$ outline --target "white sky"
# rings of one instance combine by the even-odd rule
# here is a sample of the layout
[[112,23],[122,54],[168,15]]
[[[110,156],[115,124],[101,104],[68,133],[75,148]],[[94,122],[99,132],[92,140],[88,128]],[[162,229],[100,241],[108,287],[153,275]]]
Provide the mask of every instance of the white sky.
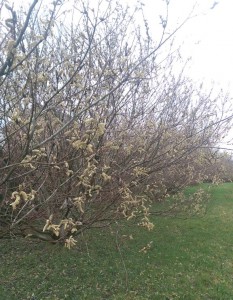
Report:
[[[217,0],[218,4],[212,9],[210,9],[216,1],[214,0],[170,0],[168,23],[168,28],[172,29],[186,18],[192,10],[195,4],[194,12],[197,16],[189,20],[177,34],[177,39],[182,45],[181,49],[184,56],[193,57],[190,65],[191,71],[190,75],[195,79],[200,80],[214,81],[215,83],[220,85],[224,88],[227,88],[229,84],[232,85],[232,93],[233,91],[233,5],[233,0]],[[151,30],[157,28],[159,20],[158,15],[164,10],[161,8],[165,6],[164,1],[160,0],[142,0],[145,4],[145,14],[149,21]],[[129,4],[137,1],[129,0]]]
[[[181,52],[183,57],[186,58],[192,57],[187,71],[189,76],[196,81],[203,81],[206,85],[210,87],[214,84],[217,90],[223,89],[224,91],[229,92],[233,99],[233,0],[170,0],[168,20],[168,29],[172,30],[176,25],[180,23],[187,17],[194,7],[193,15],[197,15],[190,19],[176,35],[177,45],[181,45]],[[156,34],[159,21],[158,15],[164,13],[165,1],[161,0],[142,0],[145,5],[145,14],[149,22],[151,31]],[[230,143],[222,143],[221,146],[224,147],[233,148]],[[233,130],[232,130],[225,142],[233,137]],[[135,0],[128,0],[129,5],[137,2]]]

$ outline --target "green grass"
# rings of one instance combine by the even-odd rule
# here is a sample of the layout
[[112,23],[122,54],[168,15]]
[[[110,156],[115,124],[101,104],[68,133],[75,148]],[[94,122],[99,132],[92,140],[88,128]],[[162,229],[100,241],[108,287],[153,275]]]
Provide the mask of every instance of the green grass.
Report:
[[[120,226],[116,235],[116,227],[110,235],[108,230],[99,231],[95,230],[85,235],[77,248],[70,251],[64,248],[44,243],[33,243],[29,241],[15,240],[1,241],[0,254],[1,265],[0,272],[0,299],[4,300],[25,299],[112,299],[116,300],[121,299],[160,299],[205,299],[233,299],[233,184],[228,183],[211,188],[211,200],[208,205],[207,214],[201,218],[180,219],[176,218],[154,217],[155,228],[153,232],[133,227],[129,229]],[[145,253],[139,251],[152,240],[151,248]],[[127,241],[123,235],[132,234],[135,239]],[[187,192],[193,192],[196,188],[190,188]]]

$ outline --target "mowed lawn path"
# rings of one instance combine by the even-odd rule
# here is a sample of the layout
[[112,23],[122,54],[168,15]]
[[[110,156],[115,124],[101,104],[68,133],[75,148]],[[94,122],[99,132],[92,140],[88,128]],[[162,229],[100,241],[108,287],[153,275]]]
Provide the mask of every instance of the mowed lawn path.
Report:
[[210,188],[211,197],[206,216],[199,218],[195,217],[187,219],[183,219],[167,217],[153,217],[155,228],[151,233],[137,227],[126,228],[120,225],[111,229],[89,231],[82,236],[78,246],[70,251],[58,245],[51,245],[41,242],[33,243],[29,241],[17,240],[0,240],[0,300],[43,299],[55,300],[68,299],[136,299],[182,299],[193,300],[224,299],[229,300],[233,299],[233,183],[226,183]]

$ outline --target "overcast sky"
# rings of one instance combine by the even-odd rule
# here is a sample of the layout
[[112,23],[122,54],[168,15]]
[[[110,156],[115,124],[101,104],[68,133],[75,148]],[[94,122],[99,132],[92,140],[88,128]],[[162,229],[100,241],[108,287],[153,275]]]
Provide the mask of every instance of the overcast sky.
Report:
[[[196,81],[203,81],[208,87],[215,86],[216,90],[223,88],[224,91],[228,91],[233,99],[233,12],[233,0],[170,0],[169,9],[168,26],[171,30],[183,21],[190,13],[194,7],[193,13],[194,17],[189,20],[177,34],[176,39],[178,44],[181,44],[181,52],[184,58],[192,57],[187,70],[188,75]],[[165,1],[161,0],[142,0],[145,5],[145,14],[149,21],[151,31],[156,37],[159,19],[158,16],[160,13],[164,13]],[[224,142],[221,146],[233,148],[233,146]],[[233,135],[233,129],[227,139],[228,141]],[[132,3],[137,0],[128,0],[129,3]]]
[[[193,15],[198,15],[187,22],[177,35],[177,40],[183,44],[181,48],[183,55],[193,58],[190,64],[191,73],[189,73],[194,79],[212,81],[226,89],[230,84],[233,95],[233,16],[233,0],[221,0],[217,1],[211,0],[170,0],[168,23],[168,28],[173,28],[185,19],[195,6]],[[145,6],[145,12],[150,24],[151,30],[155,30],[158,22],[158,14],[163,11],[164,1],[156,0],[144,0]],[[135,0],[129,0],[130,3]]]

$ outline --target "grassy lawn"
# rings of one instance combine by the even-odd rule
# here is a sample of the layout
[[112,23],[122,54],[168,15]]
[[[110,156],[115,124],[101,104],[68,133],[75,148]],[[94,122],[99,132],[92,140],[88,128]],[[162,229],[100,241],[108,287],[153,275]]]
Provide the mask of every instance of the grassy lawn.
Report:
[[[219,186],[211,187],[211,200],[208,205],[207,215],[201,218],[180,219],[176,218],[154,217],[155,228],[152,233],[139,228],[118,228],[118,233],[104,230],[100,231],[95,230],[83,236],[78,247],[69,251],[65,248],[40,242],[36,243],[11,240],[5,241],[1,240],[0,257],[1,262],[0,275],[0,299],[4,300],[25,299],[116,299],[190,299],[233,299],[233,184],[227,183]],[[139,251],[150,242],[148,251]],[[134,235],[132,240],[127,238],[130,234]]]

